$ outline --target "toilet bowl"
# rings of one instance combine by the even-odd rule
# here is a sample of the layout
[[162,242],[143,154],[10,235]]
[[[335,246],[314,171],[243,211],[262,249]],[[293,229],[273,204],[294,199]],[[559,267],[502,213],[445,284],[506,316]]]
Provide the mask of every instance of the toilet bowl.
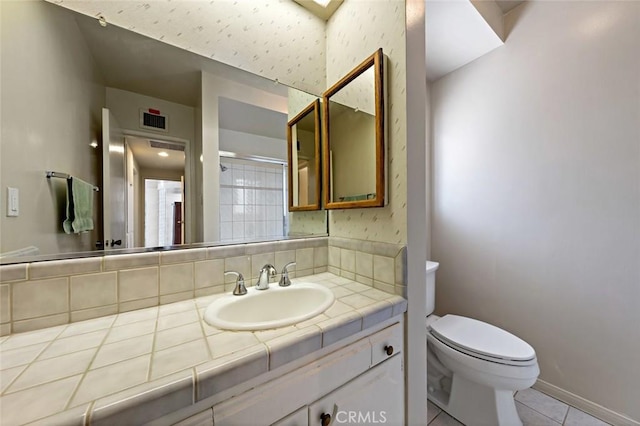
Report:
[[427,343],[428,399],[452,416],[468,426],[520,426],[522,423],[516,410],[513,395],[516,391],[528,388],[534,384],[539,374],[539,369],[534,349],[527,343],[510,333],[497,327],[474,319],[450,314],[440,317],[431,314],[434,309],[435,283],[435,272],[440,264],[433,262],[427,262]]

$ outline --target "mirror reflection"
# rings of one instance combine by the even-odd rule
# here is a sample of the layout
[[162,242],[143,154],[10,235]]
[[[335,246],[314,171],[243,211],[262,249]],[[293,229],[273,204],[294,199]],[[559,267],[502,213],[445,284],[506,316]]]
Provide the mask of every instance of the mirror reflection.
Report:
[[346,208],[383,206],[385,198],[384,109],[382,68],[384,58],[380,49],[324,94],[325,112],[324,126],[325,130],[325,194],[326,208]]
[[[46,2],[7,1],[1,3],[2,101],[2,132],[0,184],[4,195],[11,187],[19,207],[16,215],[1,215],[0,259],[4,260],[23,255],[54,255],[63,253],[223,241],[239,242],[288,237],[303,228],[306,234],[327,234],[326,218],[308,227],[304,218],[287,213],[286,124],[291,115],[301,111],[291,109],[291,94],[299,91],[112,25],[101,26],[97,20]],[[80,233],[65,233],[62,224],[68,216],[68,181],[45,177],[46,170],[59,172],[100,188],[93,196],[93,207],[88,214],[95,226]],[[289,227],[294,221],[299,225],[294,233]],[[302,92],[296,97],[314,97]]]
[[320,100],[315,100],[287,124],[288,134],[289,182],[289,211],[314,210],[320,209]]

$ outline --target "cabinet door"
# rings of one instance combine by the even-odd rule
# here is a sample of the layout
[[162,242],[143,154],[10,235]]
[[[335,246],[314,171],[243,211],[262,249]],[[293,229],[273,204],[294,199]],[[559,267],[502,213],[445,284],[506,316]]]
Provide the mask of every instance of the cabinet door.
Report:
[[272,426],[308,426],[308,411],[306,406],[289,415],[273,424]]
[[[400,425],[404,424],[404,384],[402,368],[402,358],[397,355],[380,364],[309,406],[309,426],[348,424],[370,425],[379,424]],[[331,415],[329,424],[322,421],[327,415]]]

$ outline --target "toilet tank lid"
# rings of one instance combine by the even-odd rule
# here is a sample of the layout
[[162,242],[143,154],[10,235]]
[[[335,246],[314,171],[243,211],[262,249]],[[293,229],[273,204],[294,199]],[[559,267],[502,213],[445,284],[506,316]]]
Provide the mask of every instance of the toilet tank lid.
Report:
[[466,317],[448,314],[430,325],[432,332],[444,340],[469,351],[494,358],[517,361],[527,361],[535,358],[535,351],[528,343],[506,331],[487,323]]
[[437,270],[439,266],[439,263],[437,262],[430,261],[426,261],[426,271],[429,273]]

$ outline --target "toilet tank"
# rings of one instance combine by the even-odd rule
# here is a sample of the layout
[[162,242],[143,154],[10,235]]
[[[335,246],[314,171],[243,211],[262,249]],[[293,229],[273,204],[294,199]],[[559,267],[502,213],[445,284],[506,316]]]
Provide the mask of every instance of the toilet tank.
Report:
[[436,271],[439,267],[439,263],[430,261],[426,261],[426,303],[427,309],[426,314],[429,315],[434,312],[435,306],[435,281]]

